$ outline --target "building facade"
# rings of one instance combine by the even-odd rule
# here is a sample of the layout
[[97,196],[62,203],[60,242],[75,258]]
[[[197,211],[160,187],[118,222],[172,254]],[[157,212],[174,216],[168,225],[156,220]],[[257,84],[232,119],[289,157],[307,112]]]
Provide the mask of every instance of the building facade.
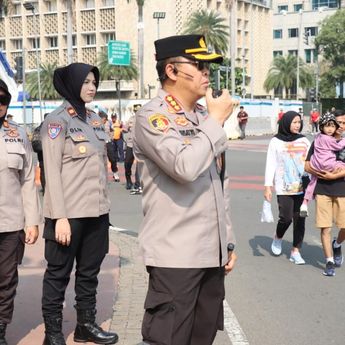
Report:
[[[136,0],[75,0],[73,16],[73,61],[96,64],[100,51],[107,49],[108,40],[118,40],[129,41],[135,55],[138,55],[138,29],[142,29],[144,33],[143,74],[144,98],[153,97],[159,87],[154,62],[154,41],[158,38],[182,33],[186,22],[193,12],[202,9],[211,9],[219,11],[229,25],[229,29],[233,34],[229,52],[235,61],[235,66],[244,69],[246,76],[244,88],[247,94],[258,96],[265,95],[263,85],[272,55],[272,20],[270,3],[264,0],[182,0],[168,1],[146,0],[143,9],[143,22],[138,24],[138,9]],[[24,65],[26,73],[37,69],[37,62],[61,65],[67,64],[67,0],[36,0],[24,2],[33,4],[34,10],[30,11],[23,7],[22,0],[13,0],[9,2],[8,13],[0,17],[0,48],[6,55],[10,64],[13,68],[18,56],[24,57]],[[126,98],[139,97],[141,84],[135,81],[121,82],[122,96]],[[99,90],[105,98],[115,98],[115,81],[102,81]],[[158,11],[166,13],[164,19],[155,19],[153,14]],[[231,18],[231,8],[236,10]]]

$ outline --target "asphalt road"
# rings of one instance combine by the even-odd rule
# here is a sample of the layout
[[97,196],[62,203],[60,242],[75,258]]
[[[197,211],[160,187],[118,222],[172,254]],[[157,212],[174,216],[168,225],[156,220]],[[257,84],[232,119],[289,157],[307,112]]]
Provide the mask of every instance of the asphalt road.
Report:
[[[270,252],[271,239],[275,229],[275,223],[260,223],[260,216],[263,200],[263,179],[267,144],[270,139],[266,137],[248,138],[243,141],[232,141],[227,156],[227,166],[232,182],[232,220],[237,239],[236,251],[239,257],[236,268],[226,279],[226,301],[238,321],[237,329],[230,329],[218,333],[215,345],[324,345],[328,344],[343,345],[345,332],[343,325],[345,313],[344,289],[345,283],[345,267],[336,270],[336,277],[326,277],[322,275],[324,263],[318,231],[314,225],[314,204],[310,205],[310,215],[307,219],[305,242],[302,249],[302,254],[307,264],[303,266],[294,265],[289,259],[292,237],[291,229],[287,232],[283,242],[283,254],[279,257],[272,256]],[[119,195],[112,207],[111,220],[117,227],[137,232],[141,217],[141,196],[130,196],[123,186],[119,184],[112,189]],[[277,216],[277,208],[275,198],[272,204],[276,222]],[[238,332],[245,338],[239,341]]]

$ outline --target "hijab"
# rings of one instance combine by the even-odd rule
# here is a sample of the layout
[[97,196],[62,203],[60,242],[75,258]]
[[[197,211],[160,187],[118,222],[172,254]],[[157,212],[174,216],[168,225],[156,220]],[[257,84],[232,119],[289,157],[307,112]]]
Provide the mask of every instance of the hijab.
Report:
[[99,71],[97,67],[90,65],[82,63],[73,63],[65,67],[57,68],[54,72],[53,83],[55,88],[57,92],[71,104],[76,111],[78,115],[84,119],[86,118],[86,113],[85,102],[81,99],[80,94],[82,86],[89,72],[93,72],[96,82],[96,89],[98,88],[99,82]]
[[[299,133],[291,133],[290,128],[292,122],[295,117],[298,116],[301,118],[300,114],[294,111],[289,111],[284,114],[279,122],[278,133],[274,136],[278,139],[287,142],[295,141],[299,138],[301,138],[305,136]],[[303,125],[301,121],[301,126],[299,132],[301,132],[303,127]]]
[[[11,94],[9,93],[7,84],[2,80],[0,78],[0,90],[3,91],[8,98],[10,103],[11,100]],[[0,117],[0,128],[2,127],[5,120],[6,115],[7,113],[7,109],[4,115],[5,116]]]

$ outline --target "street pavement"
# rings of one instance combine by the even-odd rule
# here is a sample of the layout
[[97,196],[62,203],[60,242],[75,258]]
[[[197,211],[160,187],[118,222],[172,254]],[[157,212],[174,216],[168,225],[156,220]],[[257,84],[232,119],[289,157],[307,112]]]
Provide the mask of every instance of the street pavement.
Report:
[[[262,136],[230,141],[227,156],[227,167],[231,177],[232,199],[232,220],[237,239],[236,250],[239,258],[235,269],[226,279],[226,294],[225,311],[226,327],[224,332],[218,332],[214,345],[322,345],[326,344],[343,345],[345,333],[341,325],[345,312],[345,305],[342,290],[345,283],[345,269],[338,269],[336,277],[331,278],[325,277],[321,274],[324,265],[318,231],[314,226],[314,207],[311,203],[305,240],[302,253],[307,262],[304,266],[293,265],[288,259],[292,236],[290,228],[283,241],[283,255],[274,258],[270,253],[270,246],[276,223],[266,224],[260,222],[260,215],[263,199],[263,180],[266,150],[270,137]],[[110,232],[111,245],[109,254],[102,267],[98,292],[98,319],[104,326],[119,333],[119,345],[136,345],[141,343],[140,330],[148,277],[138,254],[137,233],[142,216],[140,195],[131,195],[125,190],[123,168],[120,164],[120,183],[110,182],[110,194],[112,202],[110,217],[112,225]],[[20,271],[20,280],[16,302],[14,319],[8,330],[9,345],[22,345],[41,344],[43,337],[43,327],[40,312],[41,284],[44,267],[43,243],[41,239],[37,245],[26,248],[26,255]],[[73,308],[73,284],[70,284],[66,297],[64,329],[68,345],[74,344],[72,339],[75,322],[75,314]],[[276,202],[271,202],[276,221],[277,209]]]

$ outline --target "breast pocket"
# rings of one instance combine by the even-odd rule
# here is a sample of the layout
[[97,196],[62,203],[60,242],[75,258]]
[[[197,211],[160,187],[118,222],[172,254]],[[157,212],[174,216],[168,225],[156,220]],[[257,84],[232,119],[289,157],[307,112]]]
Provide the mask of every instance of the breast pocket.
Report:
[[90,143],[89,139],[88,139],[84,133],[71,133],[70,136],[72,148],[71,149],[71,154],[72,158],[76,159],[80,159],[88,157],[92,155],[96,152],[95,150]]
[[8,168],[19,170],[23,170],[24,160],[25,150],[21,143],[9,143],[6,148],[8,153],[7,158]]

